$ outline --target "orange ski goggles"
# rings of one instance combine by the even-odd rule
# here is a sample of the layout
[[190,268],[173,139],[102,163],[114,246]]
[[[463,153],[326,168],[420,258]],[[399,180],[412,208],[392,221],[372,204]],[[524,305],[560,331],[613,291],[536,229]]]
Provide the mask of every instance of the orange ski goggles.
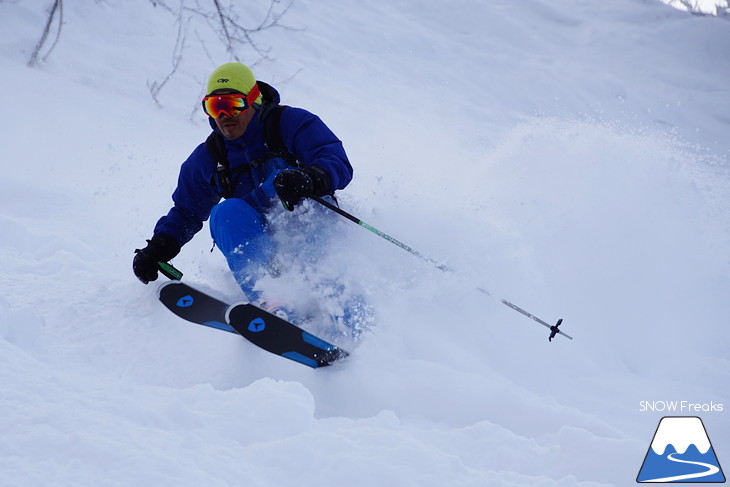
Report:
[[239,115],[252,106],[260,94],[257,84],[256,83],[247,95],[238,93],[220,94],[213,94],[205,96],[202,101],[204,112],[209,116],[215,119],[219,118],[224,114],[231,118]]

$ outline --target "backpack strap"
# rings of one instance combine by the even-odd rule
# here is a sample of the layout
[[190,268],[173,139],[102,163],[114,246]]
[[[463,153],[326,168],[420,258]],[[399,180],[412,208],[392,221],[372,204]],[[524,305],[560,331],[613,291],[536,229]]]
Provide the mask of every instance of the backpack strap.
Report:
[[[282,126],[280,122],[282,112],[289,107],[285,105],[276,105],[271,107],[265,116],[263,133],[265,143],[270,152],[269,157],[277,157],[282,159],[292,166],[296,167],[300,166],[299,161],[297,156],[289,151],[284,142],[280,127]],[[331,180],[329,175],[322,169],[316,166],[309,168],[315,172],[316,176],[311,176],[315,179],[315,185],[319,184],[325,188],[331,188]],[[328,195],[337,203],[333,189]]]
[[230,167],[224,141],[222,135],[214,131],[206,138],[206,146],[215,163],[218,180],[222,190],[221,196],[226,199],[232,196],[233,189],[231,181]]
[[296,166],[298,160],[297,156],[291,153],[285,145],[280,129],[281,125],[281,113],[289,107],[285,105],[276,105],[269,110],[264,120],[263,134],[265,143],[270,152],[269,157],[280,157],[290,164]]

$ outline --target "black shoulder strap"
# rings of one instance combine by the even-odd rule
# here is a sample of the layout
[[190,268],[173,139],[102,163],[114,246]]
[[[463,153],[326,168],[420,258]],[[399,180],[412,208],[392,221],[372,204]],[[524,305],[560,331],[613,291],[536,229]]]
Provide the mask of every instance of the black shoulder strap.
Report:
[[270,109],[265,118],[263,131],[264,141],[271,154],[276,157],[280,157],[290,164],[297,165],[297,157],[288,150],[283,139],[281,132],[281,113],[289,107],[285,105],[276,105]]
[[233,190],[231,181],[230,168],[224,141],[222,135],[214,131],[210,134],[206,140],[206,146],[215,163],[218,180],[221,186],[222,192],[221,196],[226,199],[231,198]]

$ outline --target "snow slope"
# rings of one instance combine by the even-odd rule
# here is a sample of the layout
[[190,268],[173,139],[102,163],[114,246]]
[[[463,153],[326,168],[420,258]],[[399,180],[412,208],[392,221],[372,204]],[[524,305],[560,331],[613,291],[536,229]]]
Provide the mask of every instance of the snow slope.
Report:
[[[297,212],[305,227],[332,229],[330,252],[311,270],[311,282],[339,281],[365,292],[378,311],[378,323],[357,343],[339,337],[355,353],[345,362],[317,372],[265,354],[230,335],[180,321],[158,304],[154,285],[142,286],[131,273],[132,250],[148,239],[155,221],[168,210],[179,164],[209,131],[198,104],[208,72],[229,58],[200,19],[175,24],[175,16],[147,1],[87,2],[66,3],[62,40],[39,69],[25,66],[45,21],[44,7],[33,2],[0,1],[0,86],[5,94],[0,142],[4,162],[0,202],[0,477],[5,486],[250,485],[416,485],[420,486],[621,485],[633,483],[662,411],[641,412],[640,401],[684,400],[694,404],[729,404],[730,210],[728,162],[730,151],[729,24],[722,19],[692,16],[653,1],[566,2],[455,0],[451,2],[320,0],[295,2],[278,27],[256,37],[270,55],[255,65],[257,76],[278,86],[286,103],[316,111],[344,141],[357,178],[340,197],[342,208],[460,272],[447,275],[344,220],[310,206]],[[204,229],[174,262],[190,280],[231,301],[241,296]],[[546,330],[474,288],[482,286],[551,322],[561,317],[574,340],[547,341]],[[702,417],[721,463],[730,450],[728,411],[673,412]],[[154,105],[146,85],[169,74],[179,24],[189,30],[182,63]],[[308,254],[302,231],[281,216],[279,235],[292,265]],[[293,273],[288,281],[263,283],[294,301],[308,299],[308,280]],[[266,2],[246,6],[252,26],[262,17]]]

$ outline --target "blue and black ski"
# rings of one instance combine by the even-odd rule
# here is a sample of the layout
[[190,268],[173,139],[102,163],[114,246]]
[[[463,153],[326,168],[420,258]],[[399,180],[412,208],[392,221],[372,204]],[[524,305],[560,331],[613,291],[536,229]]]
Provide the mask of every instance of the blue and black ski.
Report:
[[285,320],[248,303],[228,304],[179,281],[170,281],[161,285],[159,292],[159,299],[165,306],[178,316],[189,321],[221,330],[239,334],[262,349],[313,368],[326,366],[349,355],[345,350],[329,343]]
[[348,356],[348,352],[319,338],[291,323],[248,303],[240,303],[229,306],[226,316],[228,324],[245,338],[261,348],[273,353],[314,368],[328,365],[335,361]]
[[161,302],[176,315],[188,321],[237,334],[235,330],[226,321],[225,316],[229,304],[210,296],[179,281],[170,281],[162,284],[157,292]]

